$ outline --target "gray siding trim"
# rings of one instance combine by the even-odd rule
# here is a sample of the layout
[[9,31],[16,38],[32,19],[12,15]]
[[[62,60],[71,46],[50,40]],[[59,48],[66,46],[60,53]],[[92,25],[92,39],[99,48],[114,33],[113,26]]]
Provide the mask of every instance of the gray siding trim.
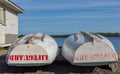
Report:
[[5,34],[5,43],[8,44],[14,42],[18,37],[18,35],[16,34]]

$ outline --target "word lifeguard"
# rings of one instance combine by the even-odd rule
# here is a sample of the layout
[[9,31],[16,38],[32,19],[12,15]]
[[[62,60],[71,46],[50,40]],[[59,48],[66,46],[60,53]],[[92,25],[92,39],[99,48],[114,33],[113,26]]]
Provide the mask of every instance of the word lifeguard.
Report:
[[48,55],[10,55],[9,58],[11,61],[16,61],[25,60],[29,61],[30,60],[42,60],[40,61],[48,60]]
[[93,54],[88,54],[77,56],[74,57],[74,60],[79,61],[89,60],[93,60],[106,59],[115,58],[115,53],[97,53],[99,54],[95,53]]

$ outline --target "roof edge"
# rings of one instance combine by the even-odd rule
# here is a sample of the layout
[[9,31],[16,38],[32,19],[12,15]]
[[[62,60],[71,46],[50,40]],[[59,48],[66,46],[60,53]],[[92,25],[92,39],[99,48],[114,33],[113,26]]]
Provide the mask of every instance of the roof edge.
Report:
[[7,7],[11,9],[17,13],[24,13],[24,10],[17,5],[13,2],[10,0],[0,0],[0,3],[5,5]]
[[19,12],[17,13],[23,13],[25,11],[23,9],[16,4],[10,0],[5,1],[7,2],[12,6],[16,8]]

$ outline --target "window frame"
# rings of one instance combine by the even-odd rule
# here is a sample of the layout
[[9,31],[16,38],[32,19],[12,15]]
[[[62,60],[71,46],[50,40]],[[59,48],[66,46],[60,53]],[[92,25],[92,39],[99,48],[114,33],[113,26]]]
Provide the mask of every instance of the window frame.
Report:
[[5,8],[0,7],[1,8],[3,9],[3,14],[2,12],[3,16],[3,20],[2,18],[3,21],[0,21],[0,25],[1,24],[5,26],[6,26],[6,15],[5,10],[6,12]]

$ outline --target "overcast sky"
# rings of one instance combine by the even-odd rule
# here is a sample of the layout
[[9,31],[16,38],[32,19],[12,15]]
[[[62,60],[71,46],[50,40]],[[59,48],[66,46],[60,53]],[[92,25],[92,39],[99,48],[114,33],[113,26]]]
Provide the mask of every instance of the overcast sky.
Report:
[[19,6],[25,10],[24,14],[20,14],[19,17],[19,34],[27,34],[32,33],[41,32],[49,34],[68,34],[77,32],[81,31],[92,32],[120,32],[120,0],[11,0],[13,1]]

